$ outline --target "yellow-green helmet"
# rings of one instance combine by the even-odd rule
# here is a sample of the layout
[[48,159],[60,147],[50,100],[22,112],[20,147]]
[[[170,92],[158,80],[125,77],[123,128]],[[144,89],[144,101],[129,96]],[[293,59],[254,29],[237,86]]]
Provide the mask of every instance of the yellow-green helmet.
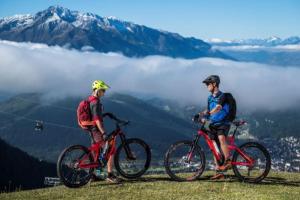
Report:
[[101,89],[106,90],[109,88],[110,88],[104,81],[100,80],[95,80],[92,85],[92,89],[95,90]]

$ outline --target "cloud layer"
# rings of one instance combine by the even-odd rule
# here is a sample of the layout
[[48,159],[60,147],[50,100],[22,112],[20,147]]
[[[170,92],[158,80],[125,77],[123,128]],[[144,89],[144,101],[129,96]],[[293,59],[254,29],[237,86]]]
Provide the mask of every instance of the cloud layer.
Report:
[[111,87],[112,92],[126,92],[138,94],[140,93],[175,100],[187,104],[206,104],[208,93],[206,87],[201,83],[204,78],[211,74],[218,74],[221,78],[221,90],[234,93],[240,109],[257,110],[265,109],[270,110],[283,109],[296,106],[300,99],[300,86],[299,82],[300,68],[286,67],[285,68],[253,63],[247,63],[211,58],[203,58],[191,60],[170,58],[159,56],[151,56],[143,58],[129,58],[119,54],[111,53],[106,54],[94,52],[85,52],[65,49],[57,46],[51,47],[42,44],[20,43],[0,41],[0,91],[5,91],[18,93],[31,92],[39,92],[46,93],[48,97],[59,97],[85,95],[90,92],[90,86],[93,80],[98,79],[105,80]]

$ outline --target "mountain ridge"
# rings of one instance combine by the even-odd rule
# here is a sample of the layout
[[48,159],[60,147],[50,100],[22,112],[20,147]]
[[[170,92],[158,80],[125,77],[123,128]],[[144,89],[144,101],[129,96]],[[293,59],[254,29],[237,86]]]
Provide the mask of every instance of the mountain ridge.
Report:
[[210,45],[202,40],[191,37],[187,38],[175,33],[150,28],[146,26],[120,20],[113,17],[103,17],[90,13],[82,13],[77,11],[73,11],[59,6],[52,6],[47,9],[39,12],[34,15],[15,15],[15,17],[8,17],[0,19],[0,39],[21,42],[29,42],[44,43],[50,45],[57,45],[81,50],[86,47],[90,47],[89,49],[105,53],[110,52],[118,52],[131,57],[142,57],[150,55],[161,55],[173,57],[180,57],[190,59],[202,57],[215,57],[229,59],[233,59],[220,51],[212,49]]

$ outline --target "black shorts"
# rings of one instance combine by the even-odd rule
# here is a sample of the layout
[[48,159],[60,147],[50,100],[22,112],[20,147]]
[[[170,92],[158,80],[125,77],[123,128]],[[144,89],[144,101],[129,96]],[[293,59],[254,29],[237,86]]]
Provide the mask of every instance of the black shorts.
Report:
[[218,125],[211,124],[210,127],[211,132],[216,136],[223,135],[224,135],[226,138],[230,129],[230,125],[226,124],[222,124]]

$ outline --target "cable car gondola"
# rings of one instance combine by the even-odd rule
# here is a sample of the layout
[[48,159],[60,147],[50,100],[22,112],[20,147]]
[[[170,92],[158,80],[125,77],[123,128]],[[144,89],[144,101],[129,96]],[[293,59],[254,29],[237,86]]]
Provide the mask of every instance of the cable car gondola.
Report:
[[36,120],[35,129],[35,131],[43,131],[44,126],[43,125],[43,121]]

